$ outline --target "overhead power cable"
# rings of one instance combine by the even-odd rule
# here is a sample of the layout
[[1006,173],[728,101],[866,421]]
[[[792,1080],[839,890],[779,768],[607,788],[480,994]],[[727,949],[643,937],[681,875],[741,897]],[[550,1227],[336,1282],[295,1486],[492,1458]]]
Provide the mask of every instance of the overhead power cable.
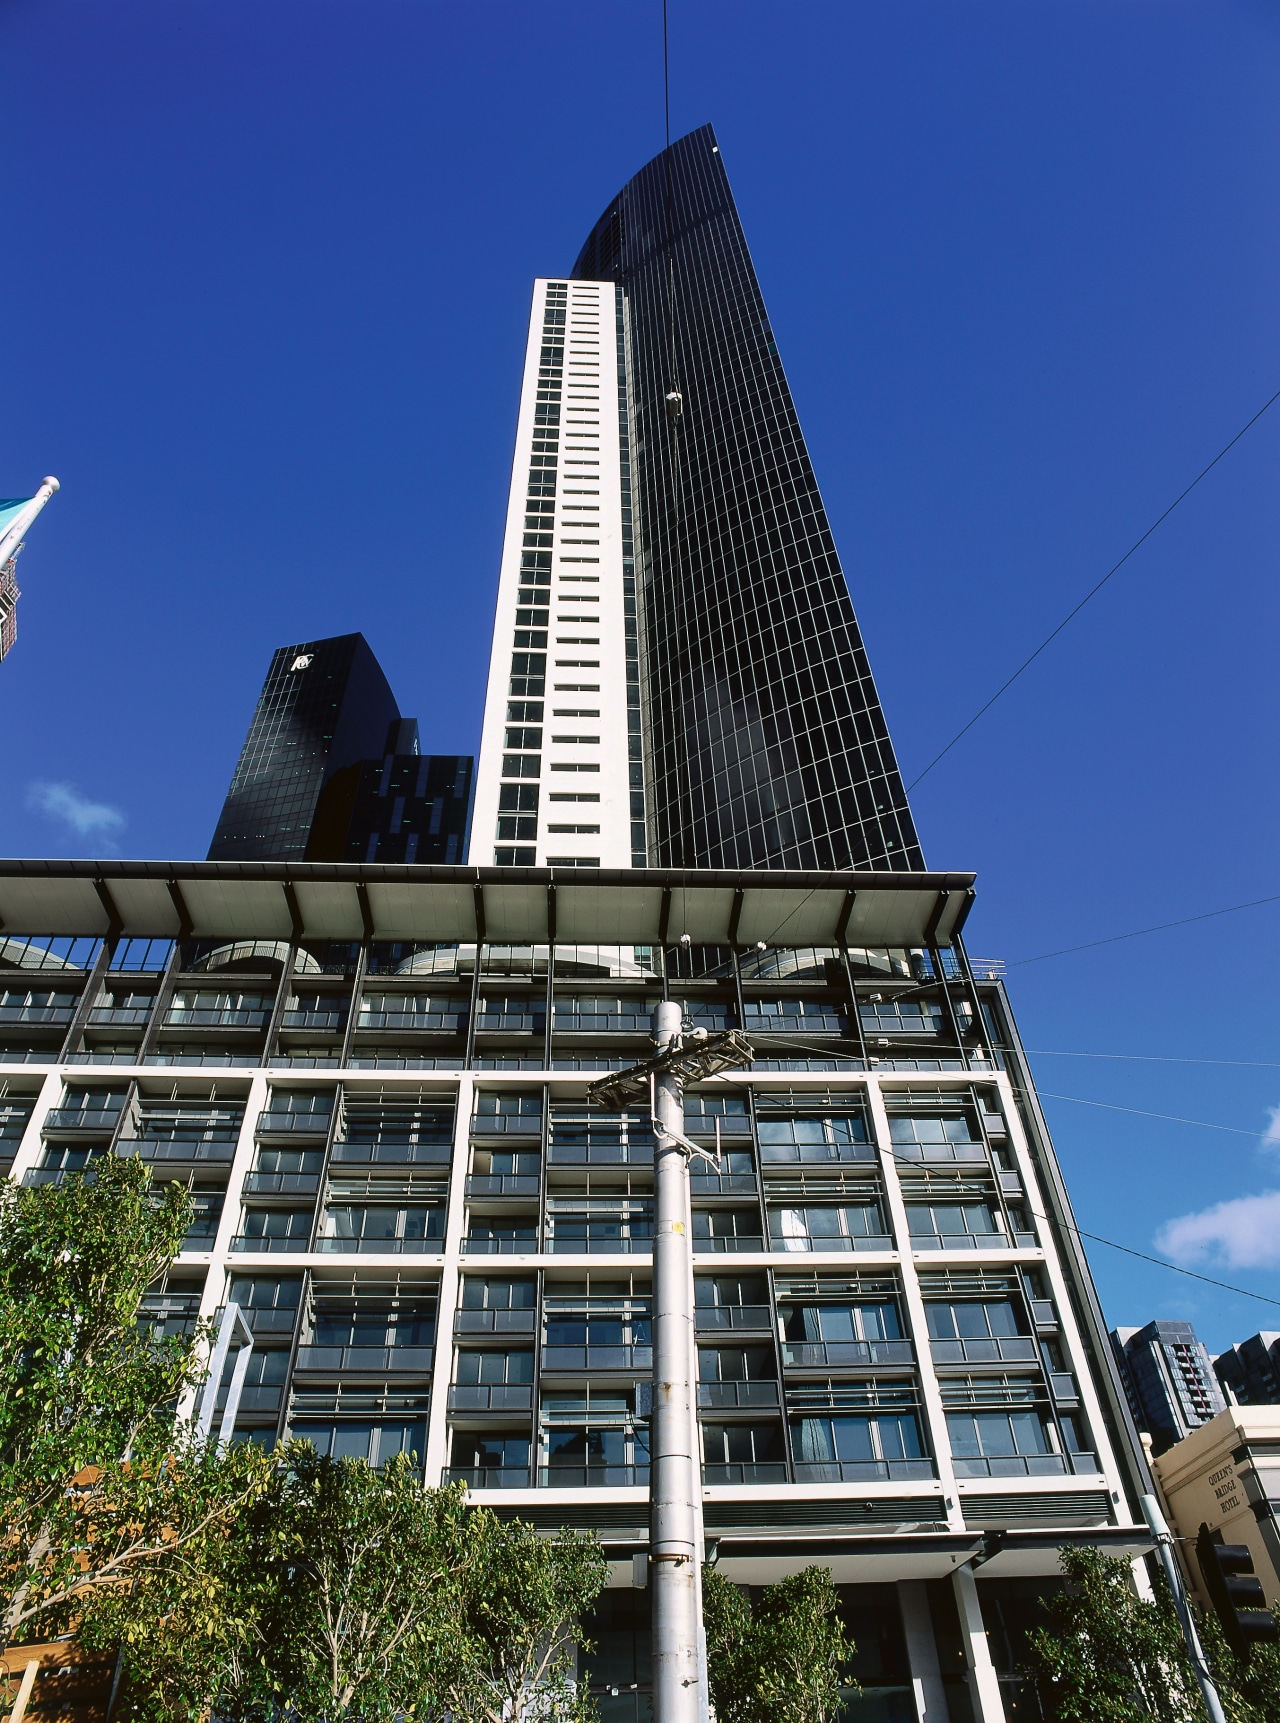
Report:
[[1131,1055],[1115,1053],[1081,1052],[1058,1050],[1024,1049],[1029,1057],[1044,1057],[1051,1056],[1075,1058],[1093,1058],[1126,1061],[1187,1063],[1201,1065],[1252,1068],[1280,1069],[1280,1061],[1245,1061],[1201,1058],[1192,1056]]
[[1198,474],[1123,555],[1087,593],[907,787],[908,794],[916,787],[1038,658],[1052,642],[1125,564],[1155,531],[1280,397],[1280,389],[1272,396]]
[[1264,1134],[1260,1131],[1247,1129],[1152,1112],[1094,1100],[1057,1094],[1037,1088],[1039,1096],[1118,1111],[1168,1122],[1174,1122],[1249,1136],[1256,1139]]
[[1077,1236],[1101,1243],[1109,1247],[1169,1270],[1242,1296],[1280,1307],[1280,1300],[1239,1287],[1187,1269],[1163,1259],[1137,1250],[1076,1227],[1065,1220],[1062,1225]]
[[1280,901],[1280,893],[1263,898],[1208,912],[1102,939],[1014,961],[1007,967],[1016,967],[1123,941],[1158,931],[1166,930]]

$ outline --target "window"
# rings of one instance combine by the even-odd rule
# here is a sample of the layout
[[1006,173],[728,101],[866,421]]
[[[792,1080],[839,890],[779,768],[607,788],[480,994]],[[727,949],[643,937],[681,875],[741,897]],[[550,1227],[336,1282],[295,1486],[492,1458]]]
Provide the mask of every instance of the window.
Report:
[[337,1459],[350,1457],[367,1460],[379,1468],[403,1451],[420,1460],[426,1451],[426,1424],[421,1421],[306,1421],[292,1422],[290,1432],[294,1438],[312,1443],[319,1453]]
[[243,1237],[247,1240],[281,1240],[294,1242],[296,1248],[304,1249],[310,1235],[313,1215],[311,1210],[276,1210],[250,1209],[245,1211]]
[[582,760],[553,760],[551,766],[552,772],[598,772],[600,768],[599,763],[593,760],[590,764]]
[[797,1343],[831,1343],[836,1344],[901,1339],[902,1333],[897,1305],[890,1300],[865,1303],[825,1303],[807,1305],[787,1304],[780,1306],[779,1318],[782,1335],[786,1341]]
[[807,1416],[792,1420],[791,1431],[798,1481],[852,1481],[859,1477],[892,1477],[894,1462],[922,1460],[923,1456],[919,1427],[915,1413],[884,1410],[866,1415],[844,1416]]
[[536,851],[534,847],[519,848],[497,847],[494,853],[495,866],[519,867],[535,865]]
[[[908,1149],[948,1148],[958,1145],[981,1147],[973,1134],[968,1120],[963,1113],[941,1115],[891,1117],[889,1121],[891,1142],[897,1147]],[[906,1158],[928,1158],[923,1156]]]
[[780,1118],[766,1114],[763,1109],[757,1125],[762,1161],[766,1163],[811,1162],[869,1159],[873,1154],[864,1117],[860,1114]]
[[499,811],[504,812],[537,812],[539,801],[539,785],[503,784],[500,786],[499,803]]
[[702,1432],[705,1475],[708,1482],[778,1482],[786,1480],[782,1424],[774,1422],[766,1424],[703,1424]]
[[543,733],[542,728],[506,728],[504,746],[508,749],[541,749]]
[[444,1231],[444,1211],[442,1206],[388,1204],[366,1206],[351,1204],[332,1205],[325,1213],[321,1234],[321,1249],[395,1252],[421,1249],[430,1241],[442,1239]]
[[912,1242],[918,1248],[986,1248],[997,1242],[1005,1242],[1001,1219],[986,1202],[933,1203],[925,1204],[909,1202],[905,1205]]
[[547,855],[545,864],[550,867],[569,867],[598,868],[600,864],[600,857],[576,856],[559,856]]
[[508,722],[535,723],[542,723],[544,708],[542,702],[509,702],[507,709]]
[[504,754],[502,772],[503,778],[540,778],[540,756],[534,755]]
[[581,803],[588,802],[597,803],[601,800],[599,792],[551,792],[548,799],[553,802],[576,802]]
[[888,1248],[891,1242],[884,1234],[878,1202],[772,1208],[769,1215],[770,1232],[776,1248],[787,1251],[850,1250],[860,1248]]
[[[1044,1417],[1037,1411],[992,1411],[967,1413],[951,1412],[947,1414],[948,1433],[954,1459],[961,1461],[1007,1459],[1049,1455],[1053,1452]],[[965,1468],[969,1475],[990,1473],[989,1465],[971,1469]],[[1027,1471],[1027,1466],[1019,1465],[1010,1470]]]
[[470,1310],[534,1310],[536,1306],[536,1284],[530,1279],[492,1279],[468,1275],[463,1281],[462,1308]]
[[456,1384],[468,1386],[483,1385],[527,1385],[533,1382],[533,1352],[527,1349],[509,1352],[476,1350],[462,1350],[457,1354]]
[[697,1375],[700,1383],[721,1383],[774,1380],[776,1375],[772,1348],[760,1346],[742,1347],[699,1347],[697,1354]]
[[452,1440],[451,1463],[455,1477],[460,1476],[479,1487],[497,1487],[528,1482],[531,1440],[529,1434],[484,1433],[469,1431],[454,1431]]
[[1020,1320],[1020,1314],[1010,1299],[981,1301],[929,1302],[926,1307],[929,1336],[933,1339],[962,1340],[1015,1337],[1025,1333],[1025,1327]]

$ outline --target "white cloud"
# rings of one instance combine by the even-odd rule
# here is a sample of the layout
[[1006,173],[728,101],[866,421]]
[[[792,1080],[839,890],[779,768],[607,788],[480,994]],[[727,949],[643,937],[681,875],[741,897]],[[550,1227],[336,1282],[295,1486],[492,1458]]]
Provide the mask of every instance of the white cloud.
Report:
[[1204,1210],[1169,1221],[1157,1235],[1156,1246],[1175,1261],[1185,1264],[1211,1262],[1231,1269],[1258,1268],[1280,1268],[1280,1190],[1223,1201]]
[[1263,1135],[1261,1147],[1266,1150],[1280,1150],[1280,1106],[1269,1108],[1270,1117],[1268,1126]]
[[51,782],[37,782],[30,787],[27,799],[29,807],[61,822],[78,835],[107,838],[124,827],[126,820],[124,814],[109,805],[92,801],[70,784]]

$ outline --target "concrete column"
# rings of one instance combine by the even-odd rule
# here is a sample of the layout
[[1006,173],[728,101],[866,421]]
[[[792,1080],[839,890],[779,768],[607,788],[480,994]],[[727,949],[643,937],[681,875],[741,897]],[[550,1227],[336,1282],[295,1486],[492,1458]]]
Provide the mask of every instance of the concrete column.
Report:
[[1007,1723],[1002,1698],[985,1631],[975,1579],[971,1566],[965,1562],[954,1572],[953,1583],[976,1723]]
[[898,1597],[911,1675],[917,1723],[949,1723],[949,1713],[941,1674],[926,1585],[918,1581],[897,1581]]

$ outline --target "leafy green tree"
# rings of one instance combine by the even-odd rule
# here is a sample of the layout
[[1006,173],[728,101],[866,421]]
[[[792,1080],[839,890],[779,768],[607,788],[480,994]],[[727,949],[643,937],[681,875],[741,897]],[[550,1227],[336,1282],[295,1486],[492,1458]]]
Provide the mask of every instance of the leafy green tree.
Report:
[[[1058,1723],[1203,1723],[1206,1711],[1167,1586],[1158,1579],[1153,1602],[1136,1595],[1128,1562],[1093,1549],[1064,1546],[1058,1554],[1069,1585],[1045,1605],[1051,1624],[1031,1635],[1029,1673],[1046,1716]],[[1280,1651],[1274,1644],[1255,1647],[1247,1664],[1241,1664],[1229,1651],[1214,1617],[1198,1622],[1210,1670],[1231,1723],[1280,1723]]]
[[153,1571],[142,1584],[103,1600],[86,1623],[86,1641],[107,1648],[123,1642],[127,1652],[117,1717],[137,1723],[195,1723],[211,1715],[236,1723],[293,1715],[313,1723],[391,1723],[395,1719],[459,1723],[578,1723],[592,1714],[573,1681],[580,1617],[603,1586],[608,1568],[594,1539],[566,1533],[554,1540],[466,1503],[463,1489],[426,1490],[408,1455],[377,1471],[362,1460],[332,1460],[301,1442],[278,1454],[271,1483],[221,1542],[200,1545],[195,1559]]
[[840,1619],[838,1597],[829,1569],[813,1567],[760,1590],[754,1598],[709,1566],[703,1570],[703,1604],[707,1643],[709,1685],[718,1723],[833,1723],[845,1698],[858,1690],[843,1670],[854,1650]]
[[549,1539],[524,1522],[502,1520],[488,1509],[473,1509],[466,1520],[465,1561],[459,1570],[456,1600],[440,1662],[443,1680],[437,1691],[450,1717],[469,1723],[585,1723],[595,1716],[595,1706],[576,1685],[577,1650],[586,1647],[580,1622],[607,1582],[607,1562],[594,1536],[565,1530]]
[[139,1160],[111,1157],[89,1178],[76,1174],[60,1185],[27,1187],[0,1181],[0,1494],[6,1513],[0,1545],[0,1646],[52,1631],[88,1608],[93,1596],[178,1557],[218,1529],[265,1482],[261,1456],[221,1455],[174,1428],[176,1402],[201,1376],[198,1335],[156,1340],[138,1324],[144,1291],[178,1251],[191,1216],[191,1196],[176,1184],[159,1193]]

